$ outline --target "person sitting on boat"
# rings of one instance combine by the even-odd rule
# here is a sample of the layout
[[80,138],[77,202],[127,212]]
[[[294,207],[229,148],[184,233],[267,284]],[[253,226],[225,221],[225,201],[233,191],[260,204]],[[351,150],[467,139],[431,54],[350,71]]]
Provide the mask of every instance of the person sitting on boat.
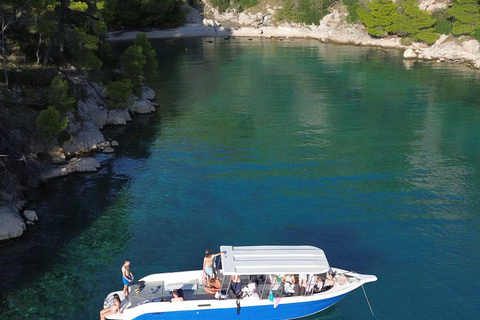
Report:
[[171,302],[183,301],[185,300],[183,296],[180,293],[178,289],[174,289],[172,292],[173,297],[171,298]]
[[122,313],[120,308],[121,302],[120,298],[117,293],[113,295],[114,299],[114,300],[111,306],[103,309],[100,312],[100,320],[105,320],[105,318],[106,316],[115,314],[119,312]]
[[284,284],[285,296],[289,297],[295,293],[295,285],[294,287],[295,281],[295,277],[292,275],[294,274],[287,274],[282,277],[282,283]]
[[122,271],[122,278],[124,286],[123,291],[125,299],[127,298],[128,292],[128,285],[129,287],[132,283],[133,285],[134,278],[133,274],[130,269],[130,261],[127,259],[125,259],[124,264],[121,269]]
[[335,282],[335,280],[336,272],[329,270],[326,274],[326,279],[324,285],[323,291],[326,291],[330,289],[334,286]]
[[206,280],[207,285],[209,285],[211,281],[211,279],[215,277],[215,271],[213,267],[213,263],[214,257],[225,253],[221,252],[216,254],[212,254],[211,250],[207,249],[205,253],[205,256],[203,266],[203,270],[206,275],[207,279]]
[[324,287],[324,283],[322,278],[319,275],[315,284],[313,290],[314,293],[318,293],[323,291]]
[[231,288],[234,294],[238,297],[241,292],[242,286],[242,282],[240,276],[238,275],[232,275],[231,278]]
[[208,293],[214,294],[219,291],[222,285],[222,283],[219,279],[211,278],[209,286],[206,286],[204,290]]
[[299,274],[299,279],[300,295],[305,295],[306,290],[307,286],[308,275],[306,274]]

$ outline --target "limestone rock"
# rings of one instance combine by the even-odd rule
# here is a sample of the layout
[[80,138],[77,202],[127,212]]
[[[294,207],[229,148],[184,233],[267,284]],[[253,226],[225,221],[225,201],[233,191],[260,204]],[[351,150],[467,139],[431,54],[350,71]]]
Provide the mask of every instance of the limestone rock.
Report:
[[[85,121],[80,124],[78,129],[74,131],[69,130],[73,137],[70,141],[64,143],[62,147],[65,153],[70,154],[75,154],[83,152],[89,152],[98,148],[98,144],[106,140],[96,125],[89,121]],[[69,125],[70,128],[70,122]],[[74,126],[74,124],[71,125]]]
[[140,101],[136,101],[132,106],[130,109],[133,113],[134,112],[141,114],[146,114],[151,113],[151,102],[148,100],[142,100]]
[[18,214],[16,210],[9,207],[0,207],[0,241],[15,238],[21,236],[26,229],[26,226],[23,220]]
[[41,180],[45,181],[64,176],[68,175],[70,172],[71,171],[67,170],[67,165],[62,165],[64,166],[55,167],[51,168],[44,172],[40,174],[40,176]]
[[55,146],[56,147],[52,147],[49,151],[49,155],[51,159],[50,161],[55,164],[59,164],[64,163],[66,162],[66,158],[64,153],[63,152],[62,148]]
[[127,122],[132,120],[127,108],[121,108],[123,109],[108,110],[107,115],[106,123],[108,124],[121,125],[125,125]]
[[114,153],[114,149],[111,147],[107,147],[103,149],[102,152],[105,153]]
[[86,157],[84,158],[75,158],[71,159],[68,166],[71,172],[97,172],[98,170],[101,166],[99,162],[95,159],[90,157]]
[[119,145],[120,144],[116,141],[114,140],[112,141],[111,142],[111,147],[118,147]]
[[438,46],[439,45],[440,45],[445,42],[445,41],[448,37],[447,35],[443,34],[437,39],[437,40],[434,45]]
[[32,210],[25,210],[23,213],[23,214],[27,220],[33,222],[38,220],[38,218],[36,212]]
[[427,11],[429,13],[433,13],[434,11],[447,9],[448,5],[449,5],[449,1],[443,0],[420,0],[422,1],[418,4],[419,8],[419,9]]
[[243,12],[241,12],[238,16],[238,23],[242,25],[251,25],[255,22],[256,18],[257,17],[255,17]]
[[140,100],[154,100],[155,98],[155,94],[154,90],[146,86],[142,86],[142,91],[140,96]]
[[478,41],[474,40],[468,40],[470,41],[465,41],[462,45],[463,47],[468,53],[476,55],[477,54],[480,52],[480,44]]
[[412,48],[409,48],[405,50],[403,54],[403,58],[406,59],[414,59],[418,58],[417,54],[415,52]]

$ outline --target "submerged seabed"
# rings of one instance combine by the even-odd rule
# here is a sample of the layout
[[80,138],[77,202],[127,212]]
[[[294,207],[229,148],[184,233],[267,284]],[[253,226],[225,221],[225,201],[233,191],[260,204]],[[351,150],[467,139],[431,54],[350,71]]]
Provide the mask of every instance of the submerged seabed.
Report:
[[[136,278],[155,272],[201,269],[204,249],[218,250],[220,244],[248,245],[269,244],[310,244],[324,248],[332,266],[378,275],[379,281],[365,287],[378,319],[475,319],[480,313],[480,296],[475,280],[479,276],[480,178],[480,119],[479,72],[456,66],[431,63],[404,65],[399,52],[322,44],[315,41],[215,39],[210,43],[201,38],[156,40],[160,77],[154,86],[161,108],[156,115],[137,118],[130,126],[108,129],[105,135],[117,137],[121,146],[114,155],[98,155],[103,165],[99,174],[69,177],[43,186],[29,194],[40,217],[39,227],[14,244],[0,248],[0,319],[96,319],[106,293],[122,288],[120,269],[123,259],[130,258]],[[332,308],[309,319],[372,319],[361,290],[357,290]]]

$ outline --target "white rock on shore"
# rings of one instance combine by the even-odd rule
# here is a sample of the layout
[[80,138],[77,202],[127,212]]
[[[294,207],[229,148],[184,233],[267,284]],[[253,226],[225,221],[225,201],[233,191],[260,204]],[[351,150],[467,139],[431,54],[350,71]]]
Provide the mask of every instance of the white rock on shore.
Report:
[[405,50],[403,54],[403,58],[406,59],[417,59],[418,57],[414,50],[411,48],[409,48]]
[[26,226],[23,220],[18,214],[18,210],[8,207],[0,207],[0,241],[6,240],[14,238],[21,236],[26,229]]
[[97,172],[101,165],[96,159],[89,157],[83,158],[72,158],[68,164],[56,167],[51,168],[41,174],[41,179],[45,181],[52,179],[61,177],[65,176],[74,172],[82,173],[93,172]]
[[87,157],[83,158],[75,158],[71,159],[68,165],[70,173],[71,172],[97,172],[101,165],[95,158]]
[[33,222],[38,220],[38,218],[36,212],[32,210],[25,210],[23,213],[23,214],[27,220]]

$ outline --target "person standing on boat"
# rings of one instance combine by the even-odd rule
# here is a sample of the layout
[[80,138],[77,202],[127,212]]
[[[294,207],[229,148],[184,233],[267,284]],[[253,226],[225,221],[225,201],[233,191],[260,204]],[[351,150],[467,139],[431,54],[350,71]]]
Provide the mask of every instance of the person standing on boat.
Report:
[[123,291],[125,299],[127,298],[128,292],[128,285],[129,287],[132,283],[133,285],[134,278],[133,274],[130,269],[130,261],[127,259],[125,259],[124,264],[121,269],[122,271],[122,278],[124,286]]
[[285,296],[288,297],[294,294],[295,294],[295,288],[294,286],[295,282],[295,278],[293,274],[287,274],[282,277],[282,283],[284,284]]
[[236,296],[240,295],[242,287],[242,283],[241,279],[239,275],[232,275],[231,278],[231,286],[232,290]]
[[209,287],[212,278],[215,278],[215,272],[213,267],[213,263],[214,257],[215,257],[219,255],[224,254],[224,252],[221,252],[216,254],[212,254],[211,250],[207,249],[205,253],[205,256],[203,266],[203,270],[206,275],[207,279],[207,284]]

